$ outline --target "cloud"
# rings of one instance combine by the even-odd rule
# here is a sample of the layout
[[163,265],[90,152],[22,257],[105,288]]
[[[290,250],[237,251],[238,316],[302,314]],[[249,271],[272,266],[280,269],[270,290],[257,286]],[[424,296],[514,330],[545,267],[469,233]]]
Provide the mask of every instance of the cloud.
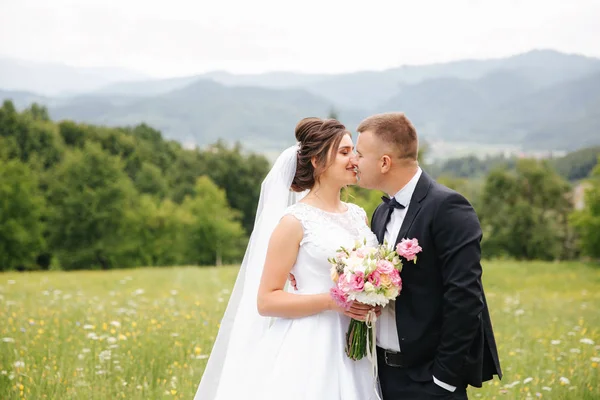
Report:
[[600,1],[582,0],[571,4],[555,0],[508,0],[501,2],[466,0],[440,1],[373,0],[369,3],[363,1],[307,0],[292,3],[272,0],[223,0],[210,2],[186,0],[159,1],[125,0],[54,0],[3,0],[0,5],[0,54],[33,60],[59,62],[81,66],[111,65],[135,69],[159,76],[173,76],[223,69],[238,73],[283,70],[311,72],[339,72],[387,68],[404,64],[421,64],[465,58],[499,57],[541,47],[600,56],[600,44],[596,39],[600,34]]

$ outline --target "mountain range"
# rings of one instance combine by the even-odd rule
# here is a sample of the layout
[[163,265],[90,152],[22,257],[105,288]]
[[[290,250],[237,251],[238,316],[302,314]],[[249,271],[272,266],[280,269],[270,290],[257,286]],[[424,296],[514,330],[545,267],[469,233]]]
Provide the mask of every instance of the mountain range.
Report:
[[27,91],[49,96],[66,96],[88,91],[92,91],[115,82],[148,79],[147,75],[138,72],[120,68],[104,67],[88,68],[74,67],[61,64],[36,62],[0,56],[0,89],[11,91]]
[[26,80],[27,74],[13,74],[9,85],[3,74],[14,61],[0,58],[0,99],[12,99],[20,109],[34,102],[46,105],[52,118],[110,125],[131,125],[145,122],[161,130],[166,137],[191,145],[207,145],[219,139],[242,142],[248,148],[259,151],[276,151],[293,141],[293,129],[299,119],[306,116],[326,116],[333,110],[351,131],[366,116],[383,111],[404,111],[414,123],[423,138],[443,153],[445,144],[470,143],[474,151],[483,148],[568,151],[600,143],[600,59],[546,50],[534,50],[510,57],[486,60],[467,60],[420,66],[407,66],[381,71],[368,71],[345,74],[303,74],[277,72],[254,75],[237,75],[221,72],[166,79],[149,79],[135,72],[115,69],[95,70],[95,78],[82,83],[79,78],[90,74],[90,70],[72,71],[72,79],[62,80],[50,73],[61,68],[24,69],[36,72],[37,79]]

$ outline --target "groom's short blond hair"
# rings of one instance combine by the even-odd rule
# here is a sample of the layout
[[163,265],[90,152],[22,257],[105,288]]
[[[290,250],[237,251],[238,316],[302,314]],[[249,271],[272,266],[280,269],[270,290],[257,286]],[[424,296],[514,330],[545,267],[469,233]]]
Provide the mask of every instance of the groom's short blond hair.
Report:
[[398,112],[389,112],[371,116],[363,120],[357,128],[358,134],[368,131],[372,132],[377,138],[390,145],[400,159],[417,160],[418,156],[418,139],[416,129],[404,113]]

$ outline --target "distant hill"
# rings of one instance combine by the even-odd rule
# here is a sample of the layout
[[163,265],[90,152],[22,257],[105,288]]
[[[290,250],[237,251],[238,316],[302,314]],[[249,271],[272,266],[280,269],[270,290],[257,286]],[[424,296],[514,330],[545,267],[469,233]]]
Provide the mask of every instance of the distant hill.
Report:
[[4,90],[0,89],[0,99],[4,100],[6,99],[10,99],[18,109],[22,109],[28,106],[33,103],[43,104],[49,107],[56,104],[56,100],[49,97],[43,96],[35,93],[24,91],[20,91]]
[[[267,151],[292,142],[293,127],[300,118],[308,116],[325,116],[334,109],[349,129],[354,130],[361,119],[371,114],[386,111],[405,111],[425,140],[443,147],[435,149],[435,154],[444,154],[448,147],[443,143],[469,143],[474,154],[485,146],[567,151],[593,145],[600,145],[600,59],[543,50],[537,50],[507,58],[488,60],[468,60],[421,66],[405,66],[384,71],[369,71],[336,75],[299,74],[280,72],[255,75],[235,75],[223,72],[168,79],[114,82],[75,96],[41,96],[28,91],[0,91],[0,98],[13,98],[19,108],[35,101],[48,105],[52,117],[109,125],[132,125],[145,122],[163,131],[166,137],[188,144],[205,145],[220,139],[231,141],[239,140],[253,150]],[[47,75],[40,75],[39,79],[47,84]]]
[[148,81],[140,85],[132,85],[128,82],[114,84],[102,89],[102,93],[115,94],[142,95],[146,92],[157,94],[180,88],[196,79],[210,79],[228,86],[255,86],[273,88],[302,88],[327,99],[342,108],[375,109],[393,97],[403,85],[420,83],[427,80],[441,78],[456,78],[470,80],[478,79],[497,71],[510,71],[517,72],[536,86],[545,86],[587,75],[592,72],[600,70],[600,60],[583,56],[566,54],[550,50],[536,50],[506,58],[483,60],[465,60],[427,65],[408,65],[381,71],[365,71],[343,74],[303,74],[284,72],[277,72],[249,75],[236,75],[225,72],[213,72],[202,75],[171,79]]
[[152,96],[164,94],[176,90],[181,89],[199,80],[204,79],[200,76],[190,76],[188,77],[172,78],[168,79],[152,80],[143,80],[131,82],[119,82],[108,85],[94,91],[91,95],[96,95],[109,96],[113,95],[122,96]]
[[[500,156],[488,157],[482,159],[472,156],[454,158],[430,164],[425,167],[431,175],[437,178],[441,176],[460,178],[480,178],[484,177],[493,169],[499,167],[514,169],[519,156],[514,155],[509,157]],[[548,158],[549,162],[563,178],[571,182],[577,182],[589,177],[592,171],[597,164],[600,156],[600,146],[588,147],[576,151],[570,152],[561,157]]]
[[138,80],[148,78],[144,74],[120,68],[80,68],[54,63],[43,63],[27,61],[4,57],[0,57],[0,89],[4,90],[33,92],[49,96],[66,95],[96,90],[113,82]]
[[403,85],[397,94],[380,107],[381,111],[402,110],[407,113],[416,125],[420,126],[422,132],[432,138],[451,140],[473,140],[472,134],[468,128],[484,114],[486,114],[505,103],[536,90],[536,85],[517,73],[508,71],[499,71],[475,80],[469,80],[457,78],[437,78],[414,84]]
[[514,142],[520,143],[526,148],[542,148],[572,150],[600,143],[600,70],[597,73],[571,81],[558,84],[515,97],[501,106],[481,115],[476,125],[472,128],[471,133],[487,140],[494,140],[499,142],[508,140]]
[[476,80],[497,71],[510,71],[517,72],[531,81],[533,85],[549,85],[587,75],[592,72],[600,70],[600,60],[576,55],[570,55],[548,50],[536,50],[530,52],[506,58],[486,60],[466,60],[428,65],[404,66],[379,72],[363,72],[332,77],[312,84],[309,89],[315,93],[330,99],[341,106],[364,108],[375,108],[388,100],[398,92],[399,88],[405,85],[415,84],[433,79],[446,78],[457,78],[467,80]]
[[[136,98],[121,97],[121,103],[117,104],[116,98],[93,96],[78,99],[62,106],[49,109],[52,119],[75,119],[98,124],[115,125],[132,125],[143,121],[162,131],[167,138],[174,139],[186,144],[209,144],[221,139],[229,141],[241,141],[251,149],[258,150],[277,148],[293,142],[294,127],[301,118],[308,116],[326,116],[333,105],[328,101],[302,90],[291,89],[280,90],[252,87],[228,87],[209,80],[199,80],[181,89],[157,96]],[[346,113],[344,120],[356,124],[358,119]]]
[[533,82],[525,74],[509,71],[498,71],[476,80],[449,78],[433,79],[416,84],[403,86],[396,95],[381,107],[381,111],[402,110],[406,112],[424,135],[431,139],[441,139],[449,141],[464,141],[480,143],[518,144],[527,149],[541,149],[574,150],[578,148],[600,143],[600,70],[587,76],[548,86]]

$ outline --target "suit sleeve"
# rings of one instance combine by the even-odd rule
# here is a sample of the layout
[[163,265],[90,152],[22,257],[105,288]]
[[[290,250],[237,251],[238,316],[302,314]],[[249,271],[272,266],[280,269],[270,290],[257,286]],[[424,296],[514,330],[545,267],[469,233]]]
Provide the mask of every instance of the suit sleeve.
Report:
[[484,305],[481,279],[482,271],[480,260],[481,256],[480,244],[482,233],[478,218],[472,206],[462,195],[454,192],[443,201],[436,213],[433,223],[433,236],[436,250],[439,256],[443,285],[443,319],[441,337],[433,367],[433,375],[438,379],[453,386],[459,386],[464,384],[461,378],[461,369],[479,329]]

